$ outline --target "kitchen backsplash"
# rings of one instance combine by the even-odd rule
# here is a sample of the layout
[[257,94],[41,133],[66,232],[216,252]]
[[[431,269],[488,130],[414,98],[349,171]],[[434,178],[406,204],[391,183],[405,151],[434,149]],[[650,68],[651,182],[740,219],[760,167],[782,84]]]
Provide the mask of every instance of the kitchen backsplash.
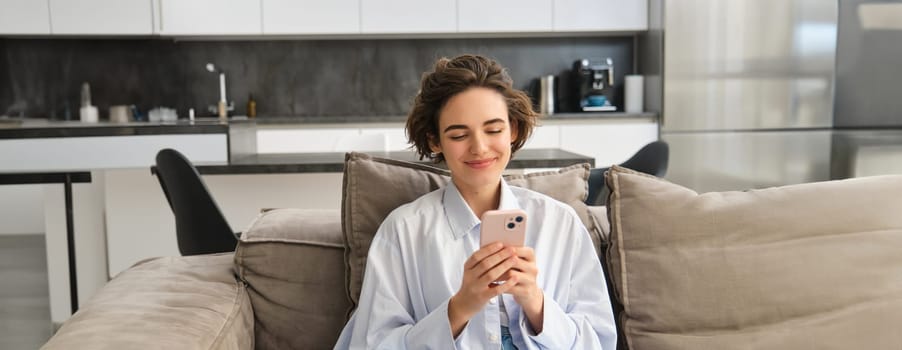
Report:
[[[555,74],[561,77],[560,83],[567,84],[567,75],[574,61],[580,58],[598,59],[613,58],[615,82],[623,82],[623,75],[633,73],[634,41],[632,36],[610,37],[451,39],[375,39],[369,40],[175,41],[148,39],[0,39],[0,115],[63,120],[68,116],[77,120],[81,83],[90,82],[93,104],[99,107],[101,119],[106,119],[110,105],[136,105],[141,112],[157,106],[176,108],[180,117],[186,117],[188,108],[194,108],[199,116],[213,115],[206,109],[219,100],[218,76],[205,70],[205,63],[212,62],[227,73],[228,100],[235,102],[235,115],[244,115],[249,94],[255,95],[258,117],[398,116],[406,114],[422,73],[439,57],[470,53],[484,54],[496,58],[507,67],[517,87],[529,91],[539,75]],[[561,89],[559,98],[566,98],[567,89]]]

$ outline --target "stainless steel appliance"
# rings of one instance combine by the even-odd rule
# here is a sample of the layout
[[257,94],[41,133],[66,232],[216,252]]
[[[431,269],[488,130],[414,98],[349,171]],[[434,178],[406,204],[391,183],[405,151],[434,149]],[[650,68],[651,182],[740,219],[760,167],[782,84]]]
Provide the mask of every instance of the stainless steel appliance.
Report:
[[555,75],[546,75],[539,78],[539,113],[545,116],[552,116],[555,112]]
[[651,77],[647,89],[662,89],[661,138],[670,144],[671,155],[668,179],[699,191],[748,189],[829,179],[838,10],[838,1],[808,0],[651,0],[649,37],[661,39],[661,76]]

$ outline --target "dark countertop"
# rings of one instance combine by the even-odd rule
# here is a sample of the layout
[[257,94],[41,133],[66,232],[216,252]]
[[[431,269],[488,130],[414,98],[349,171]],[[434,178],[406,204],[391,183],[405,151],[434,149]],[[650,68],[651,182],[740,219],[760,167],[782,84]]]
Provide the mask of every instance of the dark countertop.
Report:
[[72,171],[56,172],[39,171],[35,172],[0,172],[0,185],[36,184],[65,183],[68,181],[72,183],[90,183],[92,179],[90,171]]
[[43,119],[0,119],[0,139],[41,138],[75,137],[108,136],[162,135],[167,134],[228,134],[228,124],[211,117],[209,120],[199,120],[193,121],[181,120],[173,122],[140,122],[118,123],[105,122],[91,123],[84,123],[76,121],[50,121]]
[[[343,172],[345,157],[345,152],[331,152],[325,153],[258,154],[242,156],[234,159],[228,164],[197,164],[198,171],[202,174],[208,175],[229,174],[258,174]],[[517,152],[507,168],[513,169],[532,168],[558,168],[581,163],[588,163],[594,167],[594,158],[558,149],[525,149]],[[395,151],[393,152],[365,152],[372,156],[433,165],[430,161],[417,159],[412,151]]]

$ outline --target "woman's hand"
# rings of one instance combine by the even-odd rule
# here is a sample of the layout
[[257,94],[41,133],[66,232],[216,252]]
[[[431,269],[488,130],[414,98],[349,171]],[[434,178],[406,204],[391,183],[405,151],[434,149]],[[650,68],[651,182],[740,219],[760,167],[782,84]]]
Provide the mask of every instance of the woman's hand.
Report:
[[[482,248],[473,253],[465,263],[462,282],[459,291],[448,302],[448,315],[453,337],[457,337],[472,317],[481,310],[489,300],[516,287],[518,283],[518,277],[508,273],[522,259],[517,256],[516,250],[520,248],[505,247],[500,243],[493,243]],[[510,275],[504,284],[496,284],[492,283],[506,274]]]
[[516,261],[509,274],[512,279],[516,279],[516,283],[508,292],[514,297],[515,301],[519,304],[526,315],[529,322],[536,334],[541,333],[543,327],[544,313],[543,315],[544,299],[544,294],[537,282],[538,269],[535,262],[535,254],[533,249],[529,247],[515,247]]

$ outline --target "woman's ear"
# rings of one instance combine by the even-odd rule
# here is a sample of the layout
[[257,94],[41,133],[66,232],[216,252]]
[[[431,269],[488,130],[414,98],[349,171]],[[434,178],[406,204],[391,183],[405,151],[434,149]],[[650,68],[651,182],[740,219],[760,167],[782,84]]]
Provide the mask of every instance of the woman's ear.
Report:
[[517,139],[519,132],[518,124],[517,120],[509,118],[509,122],[511,130],[511,139],[512,143],[517,140]]
[[439,139],[434,135],[430,134],[428,137],[430,148],[433,153],[442,153],[441,146]]

